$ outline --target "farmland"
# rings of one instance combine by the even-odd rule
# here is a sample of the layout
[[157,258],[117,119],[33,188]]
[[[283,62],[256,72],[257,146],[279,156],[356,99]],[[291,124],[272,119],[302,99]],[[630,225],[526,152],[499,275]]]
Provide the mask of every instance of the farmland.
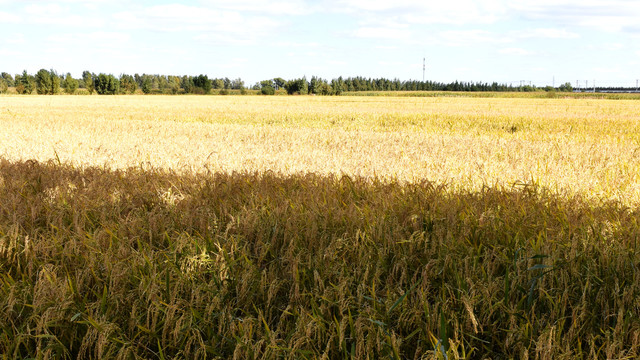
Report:
[[640,204],[640,130],[637,101],[480,98],[264,97],[249,96],[221,97],[150,97],[126,96],[111,98],[79,96],[53,97],[3,97],[0,118],[0,154],[8,159],[54,159],[80,166],[106,166],[116,169],[141,166],[191,172],[273,171],[284,175],[310,172],[325,175],[330,173],[394,179],[413,182],[425,179],[457,188],[476,190],[486,185],[508,187],[516,183],[537,184],[561,193],[579,194],[595,199],[619,200],[629,204]]
[[640,100],[439,97],[129,96],[1,96],[0,101],[0,305],[0,353],[9,358],[39,357],[46,358],[443,358],[632,358],[640,355],[640,255],[637,248],[640,235]]

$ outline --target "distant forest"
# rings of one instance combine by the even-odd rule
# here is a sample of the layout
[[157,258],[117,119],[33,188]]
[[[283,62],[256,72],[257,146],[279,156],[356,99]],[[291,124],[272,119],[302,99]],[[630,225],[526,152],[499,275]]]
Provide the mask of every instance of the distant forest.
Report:
[[328,80],[314,76],[309,80],[303,78],[288,80],[277,78],[261,81],[248,88],[240,77],[233,80],[226,78],[210,78],[206,75],[185,76],[138,74],[132,75],[122,74],[118,77],[111,74],[96,74],[89,71],[84,71],[81,78],[73,78],[70,73],[63,75],[53,70],[40,69],[36,74],[29,74],[26,70],[14,76],[6,72],[1,72],[0,83],[0,92],[5,93],[12,87],[19,94],[41,94],[76,93],[108,95],[113,94],[208,94],[212,93],[227,94],[234,89],[244,95],[248,90],[266,95],[272,95],[277,92],[291,94],[339,95],[345,92],[374,91],[452,91],[487,92],[573,91],[571,83],[566,83],[556,88],[549,86],[542,88],[529,85],[517,86],[496,83],[462,82],[443,83],[431,81],[417,81],[413,80],[403,81],[396,79],[353,77]]

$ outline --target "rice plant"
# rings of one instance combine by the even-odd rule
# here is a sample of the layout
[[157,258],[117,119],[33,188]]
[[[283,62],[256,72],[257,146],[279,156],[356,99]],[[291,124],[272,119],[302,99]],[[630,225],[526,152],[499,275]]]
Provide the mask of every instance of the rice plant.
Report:
[[161,169],[85,167],[81,169],[62,163],[0,160],[0,353],[6,358],[141,358],[292,358],[399,359],[570,358],[634,358],[640,356],[640,256],[638,252],[640,212],[615,201],[596,204],[579,196],[560,196],[532,183],[510,188],[486,187],[479,191],[457,190],[428,181],[411,183],[350,176],[306,174],[288,175],[266,172],[181,174]]

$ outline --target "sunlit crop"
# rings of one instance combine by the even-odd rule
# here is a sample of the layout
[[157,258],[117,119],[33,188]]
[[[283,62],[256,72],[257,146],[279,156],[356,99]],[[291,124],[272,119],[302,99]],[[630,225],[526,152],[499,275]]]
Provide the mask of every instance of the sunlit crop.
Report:
[[185,171],[272,171],[284,174],[302,173],[343,174],[395,179],[413,182],[426,179],[458,188],[477,189],[487,186],[533,183],[561,192],[578,193],[594,198],[620,200],[630,204],[640,204],[640,101],[623,100],[563,99],[344,97],[267,97],[247,96],[213,97],[131,96],[109,97],[70,96],[46,97],[14,97],[0,97],[0,154],[9,159],[57,159],[79,165],[93,165],[120,168],[144,166]]

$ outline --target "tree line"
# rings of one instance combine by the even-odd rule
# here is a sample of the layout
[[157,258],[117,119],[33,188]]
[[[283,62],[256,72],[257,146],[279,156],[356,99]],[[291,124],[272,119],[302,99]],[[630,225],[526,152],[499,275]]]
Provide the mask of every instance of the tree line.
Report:
[[84,71],[81,78],[73,78],[70,73],[63,75],[53,70],[40,69],[35,75],[29,74],[26,70],[21,74],[12,75],[6,72],[0,73],[0,92],[6,92],[9,87],[14,87],[16,92],[20,94],[32,94],[35,90],[36,94],[56,94],[64,92],[72,95],[79,89],[84,89],[90,94],[96,93],[102,95],[125,94],[133,94],[139,90],[145,94],[205,94],[210,93],[212,89],[229,90],[240,90],[245,89],[244,83],[240,78],[232,80],[228,78],[210,79],[207,75],[189,76],[172,76],[144,74],[140,75],[121,74],[118,78],[111,74],[101,73],[97,74],[89,71]]
[[[122,74],[118,77],[109,74],[84,71],[81,78],[73,78],[70,73],[60,74],[53,70],[40,69],[36,74],[29,74],[26,70],[14,76],[6,72],[2,72],[0,78],[0,92],[5,92],[12,86],[18,94],[53,94],[64,93],[73,94],[82,89],[90,94],[96,93],[101,95],[130,94],[141,92],[145,94],[210,94],[215,89],[220,94],[228,94],[230,90],[239,90],[244,94],[247,89],[243,80],[239,78],[232,80],[228,78],[211,78],[203,74],[195,76],[185,75],[181,76],[150,74]],[[528,85],[514,86],[508,84],[473,82],[460,82],[444,83],[432,81],[424,81],[358,77],[338,78],[329,80],[314,76],[308,81],[306,77],[290,80],[276,78],[260,81],[249,88],[265,95],[272,95],[281,90],[291,94],[338,95],[346,92],[379,91],[432,91],[507,92],[552,90],[567,91],[574,90],[569,82],[557,88],[548,87],[542,88]]]

